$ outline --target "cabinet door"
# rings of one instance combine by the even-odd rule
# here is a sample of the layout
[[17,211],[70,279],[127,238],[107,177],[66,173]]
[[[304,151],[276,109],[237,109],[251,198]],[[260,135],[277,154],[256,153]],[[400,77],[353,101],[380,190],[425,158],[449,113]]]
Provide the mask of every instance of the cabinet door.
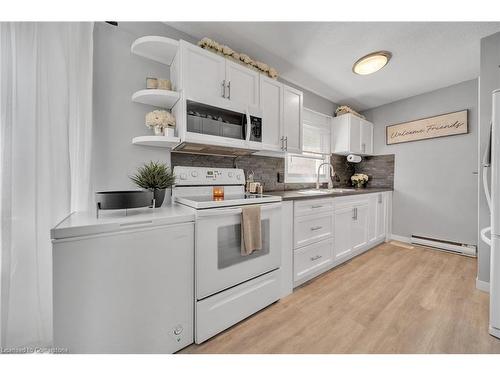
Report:
[[361,143],[360,145],[362,154],[369,155],[373,154],[373,124],[367,121],[361,120],[360,124],[361,130],[360,135],[361,133],[360,141],[361,139]]
[[386,232],[387,204],[386,195],[382,193],[378,194],[377,193],[376,210],[376,237],[377,241],[380,240],[385,239]]
[[349,132],[350,134],[349,125],[349,114],[345,114],[340,116],[332,118],[332,129],[331,142],[332,152],[337,154],[346,155],[350,153]]
[[238,102],[242,104],[255,107],[259,107],[259,73],[236,63],[230,61],[226,61],[226,83],[227,87],[226,94],[226,98],[232,101]]
[[362,120],[358,117],[350,114],[348,114],[349,118],[349,148],[350,152],[358,154],[362,153],[361,142],[361,129],[362,123],[361,125]]
[[262,133],[264,149],[282,151],[282,129],[283,107],[283,85],[277,81],[260,75],[260,100],[263,117]]
[[302,153],[302,121],[303,99],[303,93],[300,91],[285,85],[283,87],[283,103],[284,107],[283,116],[283,133],[285,137],[285,143],[286,151],[293,153]]
[[367,245],[368,241],[369,214],[369,206],[368,202],[360,204],[354,204],[354,220],[352,220],[351,231],[352,241],[352,245],[353,251],[359,250]]
[[335,259],[341,258],[349,255],[352,251],[351,228],[354,215],[354,211],[352,207],[348,206],[343,208],[335,209],[334,214],[334,253]]
[[226,62],[224,58],[213,53],[196,46],[186,43],[183,46],[183,77],[185,81],[185,88],[187,96],[197,98],[198,100],[220,98],[224,97],[225,66]]

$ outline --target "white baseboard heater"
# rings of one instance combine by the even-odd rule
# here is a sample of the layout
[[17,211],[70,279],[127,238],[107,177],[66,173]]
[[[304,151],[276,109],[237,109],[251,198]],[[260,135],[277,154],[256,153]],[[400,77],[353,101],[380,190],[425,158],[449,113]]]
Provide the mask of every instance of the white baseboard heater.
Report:
[[466,244],[450,241],[432,238],[421,236],[413,235],[409,238],[411,243],[425,246],[434,248],[439,250],[451,252],[463,255],[472,257],[476,257],[477,253],[477,250],[475,245]]

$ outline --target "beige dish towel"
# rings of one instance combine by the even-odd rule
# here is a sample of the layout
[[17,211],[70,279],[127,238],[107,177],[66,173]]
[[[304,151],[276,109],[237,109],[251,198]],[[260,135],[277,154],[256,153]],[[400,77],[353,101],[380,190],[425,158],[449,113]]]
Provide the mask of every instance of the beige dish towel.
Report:
[[250,255],[254,251],[262,249],[261,222],[261,209],[259,205],[250,205],[248,206],[242,206],[242,215],[241,226],[242,238],[241,255],[244,256]]

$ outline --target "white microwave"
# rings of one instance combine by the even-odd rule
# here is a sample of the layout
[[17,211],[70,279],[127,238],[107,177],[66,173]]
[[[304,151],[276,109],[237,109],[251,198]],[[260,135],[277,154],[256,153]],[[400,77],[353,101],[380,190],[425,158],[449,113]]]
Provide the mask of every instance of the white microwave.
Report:
[[[250,154],[262,149],[262,112],[259,108],[247,107],[232,103],[228,103],[223,106],[218,106],[191,100],[186,100],[186,135],[181,145],[175,150],[190,151],[196,152],[197,147],[201,151],[202,145],[218,147],[219,149],[225,148],[225,154]],[[214,151],[214,147],[208,148]]]

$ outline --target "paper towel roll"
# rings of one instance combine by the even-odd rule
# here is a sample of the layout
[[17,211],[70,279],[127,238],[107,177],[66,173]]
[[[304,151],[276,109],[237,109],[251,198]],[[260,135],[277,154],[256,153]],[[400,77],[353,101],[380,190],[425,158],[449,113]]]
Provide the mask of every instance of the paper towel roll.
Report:
[[361,156],[356,155],[352,154],[351,154],[347,156],[347,161],[353,163],[357,163],[361,162],[362,159]]

